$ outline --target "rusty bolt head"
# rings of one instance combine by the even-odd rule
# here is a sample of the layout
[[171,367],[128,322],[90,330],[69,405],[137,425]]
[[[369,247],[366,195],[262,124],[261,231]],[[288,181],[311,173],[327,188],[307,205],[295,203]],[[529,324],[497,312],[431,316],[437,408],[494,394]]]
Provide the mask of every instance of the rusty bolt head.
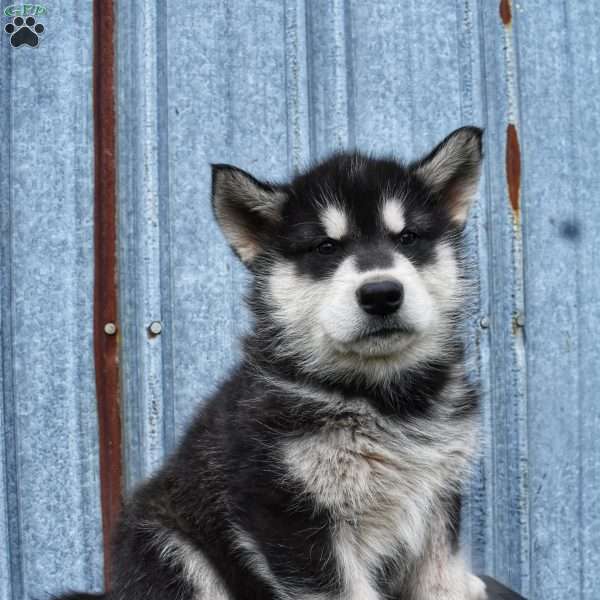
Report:
[[117,330],[117,328],[116,324],[112,322],[109,322],[104,325],[104,330],[105,334],[112,336],[116,334]]
[[162,331],[162,325],[160,321],[154,321],[152,322],[151,322],[148,328],[151,334],[155,335],[159,335]]
[[524,327],[525,323],[525,318],[523,314],[519,312],[520,313],[516,313],[515,318],[515,322],[516,326],[520,328]]

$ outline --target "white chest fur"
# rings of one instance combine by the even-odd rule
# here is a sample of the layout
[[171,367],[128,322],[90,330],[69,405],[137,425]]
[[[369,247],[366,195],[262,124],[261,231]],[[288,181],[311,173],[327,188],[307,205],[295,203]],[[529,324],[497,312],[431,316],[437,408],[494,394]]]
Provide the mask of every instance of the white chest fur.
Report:
[[292,476],[302,482],[315,501],[329,509],[336,520],[336,552],[345,582],[349,599],[374,600],[378,597],[368,575],[385,558],[393,558],[401,548],[405,558],[419,556],[427,539],[431,516],[438,511],[440,498],[459,488],[466,475],[475,444],[475,429],[473,421],[456,421],[441,414],[436,418],[429,418],[406,423],[393,422],[378,415],[366,402],[358,401],[351,408],[346,401],[343,413],[352,415],[341,419],[325,420],[317,432],[286,443],[283,456]]

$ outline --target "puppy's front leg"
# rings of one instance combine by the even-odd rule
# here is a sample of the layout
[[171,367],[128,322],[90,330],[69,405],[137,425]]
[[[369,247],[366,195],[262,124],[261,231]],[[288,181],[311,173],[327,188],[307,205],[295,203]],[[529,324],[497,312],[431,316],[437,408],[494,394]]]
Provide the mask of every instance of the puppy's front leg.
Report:
[[411,600],[486,600],[487,596],[485,586],[482,580],[469,572],[460,556],[456,555],[449,555],[443,558],[439,556],[429,558],[414,575],[411,585]]
[[443,523],[439,523],[434,529],[425,550],[412,571],[409,581],[409,590],[408,597],[412,600],[486,600],[487,596],[485,585],[482,580],[471,573],[454,544],[449,538],[448,529]]

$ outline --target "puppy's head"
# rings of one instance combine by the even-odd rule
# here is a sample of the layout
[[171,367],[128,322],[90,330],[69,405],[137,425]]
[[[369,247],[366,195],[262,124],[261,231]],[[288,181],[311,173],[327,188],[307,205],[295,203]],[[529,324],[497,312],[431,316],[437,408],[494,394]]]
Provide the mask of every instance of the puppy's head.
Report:
[[438,359],[452,341],[455,321],[465,295],[460,258],[462,232],[479,179],[482,155],[480,129],[468,127],[453,132],[426,156],[408,166],[390,159],[375,159],[357,154],[338,154],[293,179],[289,184],[263,183],[242,170],[226,165],[213,166],[213,201],[216,218],[234,251],[255,275],[253,306],[261,336],[268,338],[270,347],[307,370],[337,379],[357,375],[376,382],[390,378],[401,369],[423,361]]

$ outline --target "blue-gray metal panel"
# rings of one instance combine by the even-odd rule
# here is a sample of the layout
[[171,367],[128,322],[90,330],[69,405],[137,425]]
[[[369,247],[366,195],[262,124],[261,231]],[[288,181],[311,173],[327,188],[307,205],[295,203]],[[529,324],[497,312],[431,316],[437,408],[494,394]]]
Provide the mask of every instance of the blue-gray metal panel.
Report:
[[487,133],[485,147],[487,176],[484,189],[487,211],[488,260],[486,265],[489,297],[490,334],[489,379],[481,383],[488,386],[488,424],[487,431],[490,454],[486,476],[492,501],[488,503],[487,543],[490,547],[484,569],[517,590],[528,589],[529,547],[527,476],[527,438],[525,434],[527,421],[526,376],[524,361],[523,330],[516,324],[523,312],[523,266],[521,240],[520,214],[512,208],[509,198],[506,163],[508,125],[519,130],[519,109],[517,100],[518,78],[514,56],[513,28],[503,23],[496,3],[485,3],[478,9],[481,30],[480,47],[482,65],[481,92],[485,106],[484,125]]
[[[165,111],[164,76],[159,78],[158,67],[166,53],[161,41],[164,37],[159,31],[166,24],[156,2],[145,2],[143,7],[130,3],[118,3],[117,23],[118,91],[118,171],[120,303],[122,378],[122,388],[125,432],[124,457],[128,467],[125,471],[126,484],[130,485],[156,468],[164,457],[167,436],[173,429],[172,420],[164,421],[172,405],[163,405],[163,341],[170,336],[171,323],[161,312],[161,244],[168,231],[168,224],[163,217],[163,170],[164,126],[159,129],[160,111]],[[163,321],[163,333],[159,336],[150,336],[148,328],[152,321]]]
[[0,568],[2,597],[19,600],[63,589],[67,585],[89,589],[101,587],[101,524],[99,500],[97,424],[94,388],[92,341],[93,230],[92,149],[92,3],[73,0],[49,7],[49,13],[40,19],[47,29],[38,48],[12,48],[4,32],[0,41],[0,120],[1,260],[2,414],[3,463],[0,495],[8,503],[8,517],[4,514],[5,506],[0,502]]
[[309,71],[309,46],[307,42],[307,11],[304,0],[285,0],[285,57],[286,79],[287,109],[288,174],[295,173],[310,163],[311,155],[311,126],[309,105],[310,84]]
[[352,113],[352,60],[350,54],[350,31],[351,21],[346,0],[333,0],[325,3],[306,2],[306,38],[308,63],[309,121],[310,125],[311,159],[318,159],[332,150],[354,145],[353,121],[350,117]]
[[453,128],[462,124],[459,54],[461,50],[457,33],[462,22],[462,6],[457,7],[455,2],[447,0],[404,4],[388,0],[371,4],[355,0],[350,3],[349,28],[351,35],[351,64],[352,82],[348,87],[353,91],[351,120],[357,147],[368,151],[393,153],[398,156],[411,159],[428,150]]
[[[7,434],[6,413],[5,405],[11,400],[11,393],[8,386],[11,382],[9,358],[5,355],[9,348],[5,340],[10,341],[9,324],[4,306],[7,306],[10,289],[7,283],[8,279],[8,265],[5,259],[8,249],[9,234],[8,211],[3,211],[0,206],[0,389],[2,393],[2,402],[0,402],[0,430],[3,434],[0,438],[0,598],[13,598],[12,591],[12,580],[14,575],[9,552],[9,548],[11,541],[11,525],[9,515],[8,496],[7,491],[9,459],[12,448],[9,442],[10,438]],[[4,140],[5,128],[0,121],[0,140]],[[0,145],[0,163],[4,164],[4,153]],[[12,548],[14,553],[19,548],[15,543]]]
[[[302,162],[306,153],[302,146],[303,99],[288,107],[286,95],[286,74],[302,77],[298,45],[287,53],[284,43],[285,7],[270,2],[211,4],[198,11],[194,2],[178,4],[176,10],[162,3],[146,2],[142,11],[121,3],[119,10],[119,37],[120,111],[120,170],[122,298],[124,391],[126,411],[126,445],[131,457],[128,461],[128,484],[151,471],[171,443],[173,433],[180,434],[198,401],[209,392],[233,361],[246,319],[241,297],[246,273],[224,243],[214,222],[210,202],[210,162],[233,162],[264,178],[279,179],[288,172],[288,148],[295,147],[296,160]],[[164,327],[161,336],[149,338],[146,331],[149,319],[162,319]],[[161,379],[162,386],[150,386],[149,382]],[[293,56],[294,65],[286,65],[287,56]],[[182,10],[189,18],[181,22]]]
[[589,1],[525,5],[517,14],[515,25],[518,39],[523,148],[523,217],[526,266],[525,277],[527,362],[529,377],[529,457],[530,461],[532,598],[580,598],[588,600],[600,597],[600,427],[600,365],[598,339],[600,331],[600,242],[596,231],[600,222],[600,173],[597,162],[600,127],[600,23],[597,3]]
[[[284,4],[261,1],[256,3],[232,2],[211,4],[210,19],[198,13],[190,30],[167,39],[168,53],[166,68],[168,74],[169,200],[171,252],[171,305],[173,317],[172,373],[177,391],[174,398],[176,430],[180,434],[199,398],[213,388],[218,378],[232,362],[237,350],[236,338],[242,330],[245,320],[241,297],[244,270],[224,244],[215,224],[210,203],[209,162],[230,162],[266,178],[278,178],[286,172],[288,141],[283,35],[284,29]],[[167,19],[178,20],[178,11],[170,11]],[[188,2],[187,7],[193,13],[194,2]],[[183,68],[177,66],[185,56]],[[196,174],[189,178],[190,169]]]

